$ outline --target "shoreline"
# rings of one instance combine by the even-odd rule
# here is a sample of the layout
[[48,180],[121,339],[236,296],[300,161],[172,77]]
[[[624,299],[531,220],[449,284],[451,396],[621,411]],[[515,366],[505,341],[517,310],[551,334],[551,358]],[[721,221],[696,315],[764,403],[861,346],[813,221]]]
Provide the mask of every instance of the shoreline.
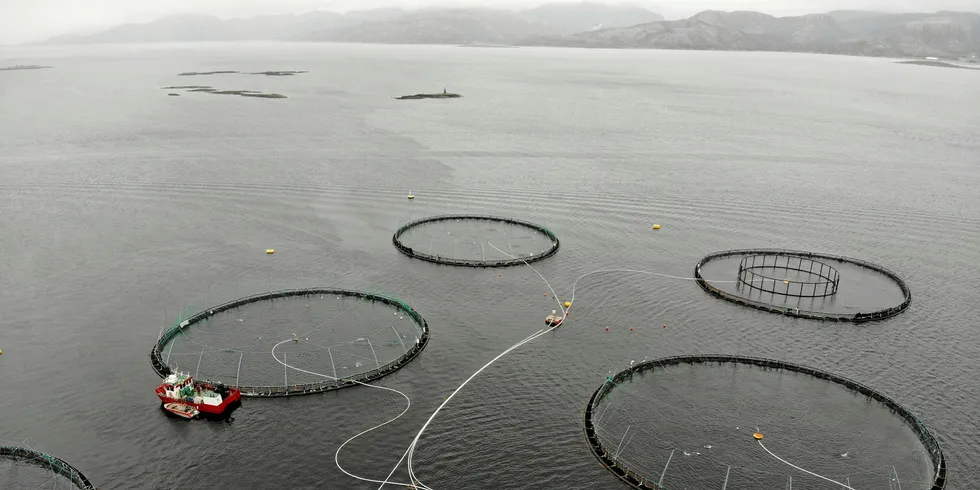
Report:
[[[54,44],[27,44],[6,46],[7,49],[52,49],[69,47],[80,48],[123,46],[137,46],[155,50],[170,47],[181,47],[207,45],[213,46],[270,45],[378,46],[405,47],[418,47],[422,46],[443,47],[531,48],[634,51],[672,51],[705,52],[760,53],[783,53],[883,59],[901,61],[925,60],[924,57],[913,57],[901,54],[875,55],[854,53],[786,50],[695,48],[685,47],[681,48],[659,47],[563,45],[555,44],[529,43],[500,44],[424,43],[351,42],[319,41],[258,40],[221,40],[215,41],[134,42],[108,43]],[[954,58],[939,57],[939,61],[952,60],[967,63],[962,57]]]

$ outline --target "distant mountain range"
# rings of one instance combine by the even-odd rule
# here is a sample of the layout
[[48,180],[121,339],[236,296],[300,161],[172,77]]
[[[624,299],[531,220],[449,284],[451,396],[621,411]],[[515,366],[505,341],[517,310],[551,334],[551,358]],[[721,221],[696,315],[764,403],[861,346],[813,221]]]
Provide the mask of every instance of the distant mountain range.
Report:
[[980,14],[951,12],[895,14],[859,11],[844,11],[789,17],[776,17],[758,12],[744,11],[731,12],[705,11],[687,19],[672,21],[660,21],[560,36],[543,36],[537,39],[523,40],[523,44],[609,48],[636,48],[787,51],[898,57],[969,57],[980,54]]
[[299,15],[262,16],[248,19],[221,20],[215,17],[199,15],[170,16],[146,24],[125,24],[91,35],[72,35],[55,37],[41,44],[68,44],[259,40],[357,42],[412,44],[514,43],[525,38],[550,35],[566,35],[600,27],[620,27],[664,19],[660,15],[638,7],[583,2],[547,5],[519,12],[493,9],[428,9],[408,11],[397,9],[380,9],[350,12],[346,14],[322,11]]
[[877,56],[962,58],[980,55],[980,13],[949,12],[900,14],[852,10],[781,18],[754,11],[705,11],[684,20],[665,21],[660,15],[639,7],[584,2],[547,5],[523,11],[484,9],[430,9],[407,11],[396,9],[365,10],[343,14],[328,12],[223,20],[208,16],[174,16],[143,24],[125,24],[88,36],[58,36],[44,44],[68,44],[261,40],[385,43],[400,44],[495,44],[578,47],[793,51]]

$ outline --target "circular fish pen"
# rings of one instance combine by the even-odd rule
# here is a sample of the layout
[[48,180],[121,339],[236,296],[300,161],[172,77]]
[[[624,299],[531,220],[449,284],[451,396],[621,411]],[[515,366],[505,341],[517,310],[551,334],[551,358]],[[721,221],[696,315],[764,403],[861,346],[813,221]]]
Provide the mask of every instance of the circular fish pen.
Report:
[[752,249],[716,252],[701,259],[695,267],[694,276],[699,286],[710,294],[734,303],[762,310],[796,317],[831,321],[860,322],[886,319],[905,311],[912,302],[911,292],[903,280],[895,273],[881,266],[855,258],[802,251],[775,249]]
[[424,318],[412,307],[400,300],[372,293],[334,288],[301,288],[275,291],[252,295],[210,307],[179,321],[164,331],[150,351],[149,358],[152,368],[162,378],[176,371],[191,373],[199,383],[238,387],[243,397],[281,397],[325,392],[377,380],[398,370],[420,354],[429,341],[429,328]]
[[[840,279],[839,271],[828,264],[801,256],[773,254],[755,254],[742,257],[739,264],[738,280],[741,285],[766,293],[803,298],[817,298],[830,296],[836,294]],[[814,278],[792,281],[786,278],[793,273],[806,273]]]
[[947,474],[946,459],[936,437],[911,411],[876,390],[839,375],[779,360],[730,355],[692,355],[667,357],[641,362],[611,376],[593,393],[586,406],[584,420],[587,443],[601,464],[631,488],[654,490],[677,488],[777,488],[795,484],[803,488],[849,489],[862,488],[895,488],[898,481],[904,489],[944,490]]
[[554,233],[545,227],[521,220],[502,217],[478,215],[439,215],[412,221],[400,227],[393,235],[392,242],[396,249],[407,256],[438,264],[467,267],[505,267],[538,261],[554,255],[560,247],[560,241]]
[[[76,468],[69,463],[59,458],[27,447],[0,445],[0,461],[6,460],[15,465],[22,463],[36,469],[39,475],[22,475],[13,482],[5,478],[0,480],[5,488],[44,488],[50,484],[53,488],[57,486],[58,478],[66,480],[77,488],[84,490],[94,490],[95,486]],[[32,484],[28,487],[28,481],[33,477],[37,478],[39,476],[45,481],[40,485]]]

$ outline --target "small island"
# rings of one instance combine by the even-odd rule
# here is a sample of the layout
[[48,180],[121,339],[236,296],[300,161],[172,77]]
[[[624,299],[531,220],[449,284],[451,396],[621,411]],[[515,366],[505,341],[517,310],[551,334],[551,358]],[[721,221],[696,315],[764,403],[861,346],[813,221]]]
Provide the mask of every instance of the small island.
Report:
[[[211,86],[201,85],[188,85],[186,86],[173,86],[163,87],[164,90],[184,90],[188,92],[194,92],[209,93],[219,95],[236,95],[244,97],[283,99],[288,98],[285,95],[276,93],[265,93],[254,90],[222,90],[216,89]],[[179,94],[171,92],[167,96],[179,96]]]
[[195,76],[204,75],[227,74],[232,74],[241,73],[238,71],[227,70],[223,71],[219,71],[199,72],[187,72],[179,73],[178,76]]
[[395,97],[396,100],[405,100],[428,99],[440,99],[459,98],[463,96],[453,93],[448,93],[445,88],[442,93],[423,93],[411,95],[407,95]]
[[209,92],[211,93],[219,95],[236,95],[244,97],[270,98],[279,99],[283,99],[287,98],[285,95],[276,93],[263,93],[258,91],[248,90],[218,90]]
[[235,70],[221,70],[219,71],[195,72],[186,72],[180,73],[176,76],[204,76],[208,75],[231,74],[265,75],[266,76],[292,76],[297,74],[308,73],[308,71],[290,70],[265,71],[255,72],[242,72]]
[[14,65],[16,66],[6,67],[0,68],[0,71],[6,71],[27,70],[32,70],[52,68],[51,66],[33,65]]
[[928,60],[912,60],[910,61],[900,61],[895,63],[902,64],[907,64],[929,66],[937,67],[961,69],[972,70],[980,70],[980,68],[958,65],[950,63],[940,61]]
[[185,90],[198,89],[211,89],[211,86],[199,85],[188,85],[184,86],[171,86],[163,87],[163,89],[168,90],[174,90],[181,89]]
[[308,71],[301,71],[285,70],[283,71],[272,71],[254,72],[249,74],[255,75],[276,76],[292,76],[297,74],[308,73]]

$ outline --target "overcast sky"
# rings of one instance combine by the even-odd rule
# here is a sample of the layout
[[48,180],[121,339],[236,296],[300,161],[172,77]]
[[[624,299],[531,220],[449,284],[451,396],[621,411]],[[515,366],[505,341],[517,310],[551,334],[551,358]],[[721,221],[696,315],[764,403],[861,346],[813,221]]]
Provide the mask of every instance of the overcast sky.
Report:
[[[465,0],[0,0],[0,43],[15,43],[41,39],[66,32],[90,31],[128,22],[147,22],[163,16],[182,13],[200,13],[226,17],[246,17],[264,14],[300,13],[316,10],[343,11],[384,7],[416,8],[426,6],[477,6],[498,5],[503,8],[533,7],[540,4],[574,0]],[[893,11],[933,11],[941,9],[972,11],[980,10],[980,0],[637,0],[630,2],[611,0],[593,0],[608,3],[627,3],[640,4],[669,18],[685,17],[702,10],[712,9],[729,10],[758,10],[777,15],[792,15],[825,11],[842,8],[863,8]]]

